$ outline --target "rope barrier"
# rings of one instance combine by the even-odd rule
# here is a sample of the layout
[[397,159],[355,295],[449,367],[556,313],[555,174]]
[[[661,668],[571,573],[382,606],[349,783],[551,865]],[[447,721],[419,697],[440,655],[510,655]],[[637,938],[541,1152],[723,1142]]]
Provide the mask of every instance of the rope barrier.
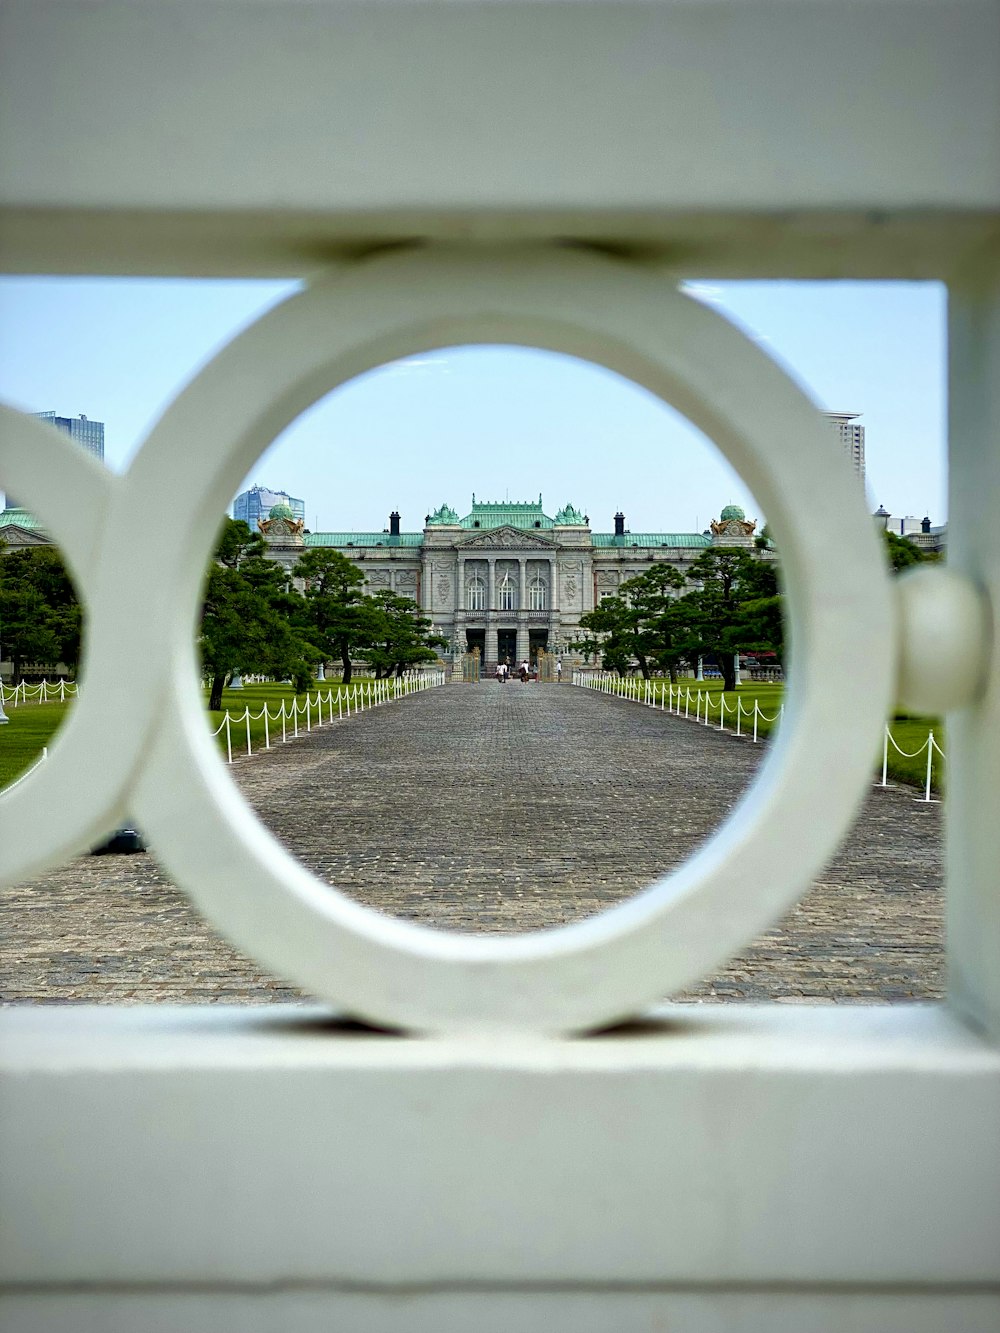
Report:
[[23,680],[9,687],[0,682],[0,704],[9,703],[12,707],[27,704],[29,697],[35,699],[37,703],[65,702],[67,698],[76,698],[79,692],[78,684],[61,679],[56,684],[43,680],[34,686],[29,686],[27,681]]
[[[251,722],[264,720],[264,749],[271,749],[270,721],[281,721],[282,744],[288,741],[287,721],[292,719],[292,740],[299,737],[299,716],[305,717],[307,735],[313,729],[315,708],[315,726],[332,725],[334,721],[334,697],[337,703],[337,722],[348,719],[354,714],[405,698],[411,694],[446,684],[445,673],[441,670],[366,682],[324,693],[317,691],[315,698],[306,692],[303,704],[294,698],[289,705],[283,698],[273,714],[265,702],[259,712],[251,713],[248,704],[242,712],[232,715],[228,709],[211,736],[216,737],[225,729],[226,737],[227,764],[233,763],[232,722],[243,723],[245,727],[245,752],[248,757],[253,756]],[[327,706],[327,721],[323,720],[323,704]]]
[[[694,705],[694,722],[707,727],[711,720],[711,711],[717,706],[719,710],[718,730],[726,731],[725,718],[727,712],[736,716],[735,736],[743,738],[743,717],[752,722],[752,743],[757,745],[759,738],[759,723],[775,724],[783,719],[784,703],[770,716],[754,697],[752,709],[738,697],[735,705],[726,700],[722,692],[717,695],[717,703],[713,703],[713,694],[699,689],[693,697],[690,688],[663,681],[659,687],[660,709],[691,720],[690,707]],[[656,708],[657,685],[648,679],[641,688],[636,678],[616,678],[611,672],[586,672],[577,670],[572,673],[571,684],[624,698],[630,701],[640,701]],[[886,723],[884,736],[881,781],[875,786],[887,788],[889,745],[903,758],[916,759],[926,751],[927,759],[921,803],[937,803],[931,795],[934,751],[944,761],[948,758],[930,730],[923,744],[916,751],[910,752],[900,748]]]

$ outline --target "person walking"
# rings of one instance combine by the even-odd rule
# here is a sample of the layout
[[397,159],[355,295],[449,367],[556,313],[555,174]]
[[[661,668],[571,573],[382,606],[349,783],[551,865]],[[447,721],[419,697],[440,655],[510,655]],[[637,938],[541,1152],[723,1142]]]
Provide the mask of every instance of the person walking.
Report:
[[557,683],[561,683],[562,669],[562,663],[560,658],[556,663],[556,677]]
[[519,669],[519,675],[522,683],[526,683],[528,678],[529,666],[527,660],[523,660]]

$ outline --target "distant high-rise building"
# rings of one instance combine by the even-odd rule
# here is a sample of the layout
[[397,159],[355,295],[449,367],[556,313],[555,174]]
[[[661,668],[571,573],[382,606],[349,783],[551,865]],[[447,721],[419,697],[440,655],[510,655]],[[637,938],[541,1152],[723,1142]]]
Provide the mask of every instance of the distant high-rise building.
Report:
[[[92,420],[84,415],[72,418],[58,416],[54,410],[31,414],[36,418],[56,427],[67,434],[100,461],[104,461],[104,423]],[[8,493],[5,497],[5,509],[18,509],[17,501]]]
[[104,456],[104,423],[89,419],[85,414],[72,418],[58,416],[53,410],[34,414],[39,419],[45,421],[63,431],[103,462]]
[[292,497],[284,492],[278,492],[256,485],[235,497],[232,508],[232,518],[246,522],[252,532],[257,533],[258,520],[267,518],[272,507],[281,504],[287,505],[291,509],[295,520],[305,520],[305,505],[303,500]]
[[865,427],[854,423],[861,414],[853,413],[824,412],[823,414],[837,433],[843,448],[848,455],[855,471],[863,484],[865,480]]

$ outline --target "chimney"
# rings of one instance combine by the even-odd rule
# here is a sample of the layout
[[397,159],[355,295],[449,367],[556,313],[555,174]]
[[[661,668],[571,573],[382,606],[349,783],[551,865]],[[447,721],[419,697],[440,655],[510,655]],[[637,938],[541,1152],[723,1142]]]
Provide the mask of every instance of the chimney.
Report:
[[615,531],[615,536],[623,536],[625,532],[625,519],[623,513],[620,511],[614,515]]
[[925,535],[929,535],[931,531],[931,521],[928,515],[921,520],[921,532]]
[[389,532],[391,536],[400,536],[400,515],[398,511],[393,511],[390,515],[389,524],[390,522]]

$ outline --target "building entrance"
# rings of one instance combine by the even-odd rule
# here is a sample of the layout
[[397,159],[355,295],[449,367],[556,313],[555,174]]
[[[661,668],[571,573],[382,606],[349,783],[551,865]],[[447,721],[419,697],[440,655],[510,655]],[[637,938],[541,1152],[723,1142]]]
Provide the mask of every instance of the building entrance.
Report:
[[507,629],[501,628],[497,631],[498,659],[501,663],[505,661],[512,667],[516,665],[516,644],[517,636],[516,629]]
[[540,652],[546,651],[548,643],[548,632],[546,628],[529,629],[529,658],[533,666],[537,665]]
[[486,649],[486,629],[466,629],[467,650],[470,654],[478,650],[481,671],[485,665]]

